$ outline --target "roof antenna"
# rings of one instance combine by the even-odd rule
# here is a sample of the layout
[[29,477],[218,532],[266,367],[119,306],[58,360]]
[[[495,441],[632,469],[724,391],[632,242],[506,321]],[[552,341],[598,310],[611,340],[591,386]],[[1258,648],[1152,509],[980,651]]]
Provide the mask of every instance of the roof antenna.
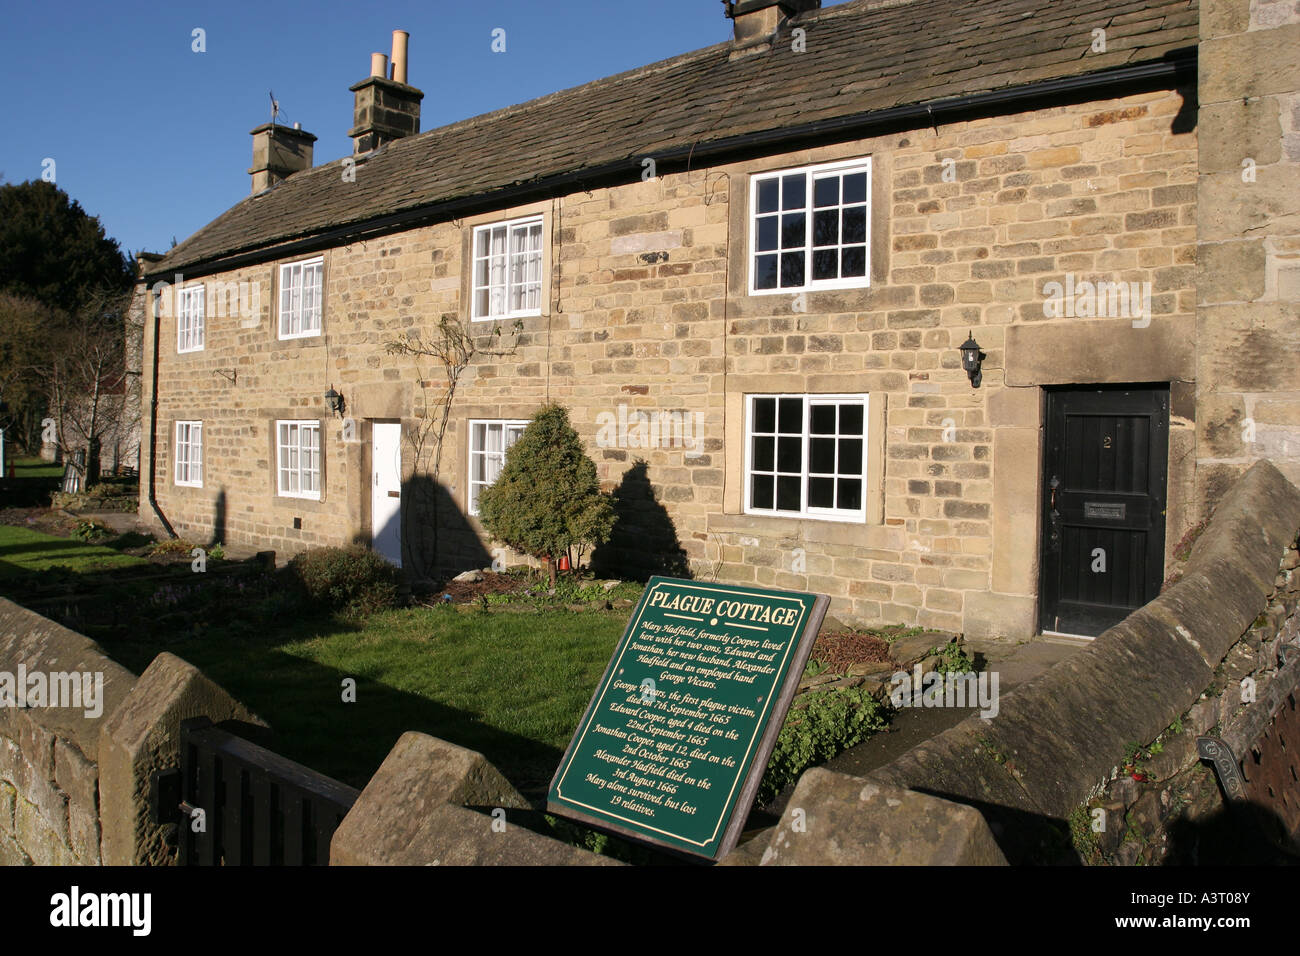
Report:
[[276,119],[280,113],[280,107],[278,102],[275,98],[273,92],[269,90],[269,95],[271,102],[271,125],[274,126],[276,122]]

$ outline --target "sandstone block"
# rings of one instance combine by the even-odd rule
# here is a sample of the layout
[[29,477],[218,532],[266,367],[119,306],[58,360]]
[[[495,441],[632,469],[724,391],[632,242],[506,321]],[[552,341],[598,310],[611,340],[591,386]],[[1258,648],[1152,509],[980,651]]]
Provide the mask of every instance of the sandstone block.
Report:
[[983,817],[973,808],[925,794],[815,767],[803,774],[789,803],[789,810],[803,810],[802,818],[788,811],[773,832],[761,859],[761,865],[954,865],[999,866],[1007,863]]

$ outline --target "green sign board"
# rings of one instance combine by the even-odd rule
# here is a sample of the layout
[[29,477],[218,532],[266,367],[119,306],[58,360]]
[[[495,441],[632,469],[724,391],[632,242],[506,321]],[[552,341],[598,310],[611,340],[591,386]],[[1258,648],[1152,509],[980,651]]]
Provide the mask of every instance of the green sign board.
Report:
[[551,783],[547,807],[554,812],[673,850],[714,860],[726,855],[738,839],[828,604],[826,596],[656,577],[651,579]]

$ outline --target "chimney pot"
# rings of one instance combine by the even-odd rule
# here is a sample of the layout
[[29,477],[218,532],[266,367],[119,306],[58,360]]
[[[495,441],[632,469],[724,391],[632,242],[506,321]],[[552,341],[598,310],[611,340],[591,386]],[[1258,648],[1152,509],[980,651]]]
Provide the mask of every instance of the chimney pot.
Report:
[[394,30],[392,34],[392,80],[403,84],[407,84],[407,60],[409,33],[403,30]]

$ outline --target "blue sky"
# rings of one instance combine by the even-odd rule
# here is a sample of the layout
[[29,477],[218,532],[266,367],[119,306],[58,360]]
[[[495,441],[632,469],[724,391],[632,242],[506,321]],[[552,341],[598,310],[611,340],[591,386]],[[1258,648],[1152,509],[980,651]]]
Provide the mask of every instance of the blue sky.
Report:
[[[0,175],[6,183],[41,178],[44,160],[53,159],[57,183],[102,223],[125,251],[166,251],[248,194],[252,128],[270,119],[270,89],[280,103],[282,123],[298,122],[317,137],[314,157],[317,164],[349,154],[353,97],[347,87],[367,76],[371,51],[389,53],[393,28],[410,31],[409,83],[423,90],[422,130],[434,127],[725,40],[731,28],[719,0],[470,0],[374,0],[143,2],[139,0],[60,0],[8,5],[0,38],[0,78],[8,95],[0,151]],[[506,30],[506,53],[492,53],[492,30]],[[205,30],[206,52],[192,51],[194,28]]]

